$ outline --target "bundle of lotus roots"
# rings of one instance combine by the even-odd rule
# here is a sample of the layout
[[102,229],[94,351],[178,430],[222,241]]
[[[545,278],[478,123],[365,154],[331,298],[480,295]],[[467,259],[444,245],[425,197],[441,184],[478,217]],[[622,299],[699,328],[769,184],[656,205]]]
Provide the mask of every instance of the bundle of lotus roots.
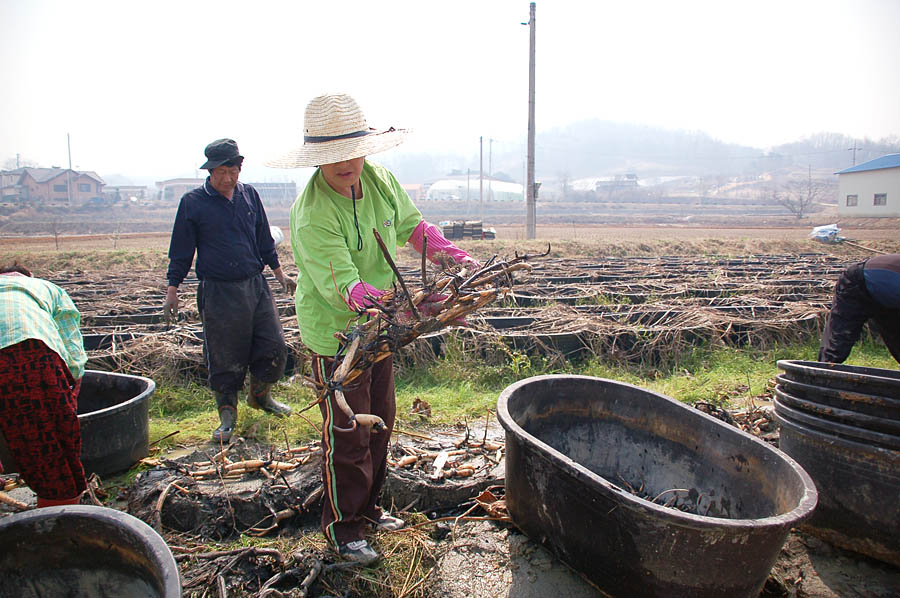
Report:
[[464,324],[467,315],[501,297],[512,288],[514,271],[531,270],[528,260],[549,255],[549,245],[546,253],[533,255],[516,253],[514,258],[506,260],[493,257],[481,268],[473,272],[448,260],[440,261],[440,270],[430,275],[426,268],[426,245],[422,251],[420,286],[411,288],[401,275],[377,230],[372,230],[385,259],[392,269],[397,280],[393,289],[378,297],[368,297],[370,307],[357,311],[358,315],[345,332],[336,334],[341,345],[335,361],[337,365],[324,386],[311,378],[304,380],[318,391],[318,401],[323,400],[328,392],[333,392],[337,405],[349,418],[349,427],[342,430],[352,430],[358,425],[370,426],[377,432],[385,428],[382,418],[369,414],[354,414],[344,398],[343,389],[374,364],[423,335],[454,325]]

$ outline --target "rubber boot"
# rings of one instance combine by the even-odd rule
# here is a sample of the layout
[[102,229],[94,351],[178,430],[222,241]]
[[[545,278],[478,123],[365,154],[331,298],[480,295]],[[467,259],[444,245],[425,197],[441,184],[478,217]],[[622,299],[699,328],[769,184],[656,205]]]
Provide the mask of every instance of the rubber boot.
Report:
[[250,384],[250,391],[247,398],[248,406],[258,409],[280,416],[290,415],[292,411],[290,407],[272,398],[270,390],[273,384],[261,381],[251,375]]
[[213,393],[217,404],[220,423],[219,427],[213,432],[212,439],[214,442],[224,444],[229,442],[233,434],[237,416],[237,393],[222,393],[217,391]]

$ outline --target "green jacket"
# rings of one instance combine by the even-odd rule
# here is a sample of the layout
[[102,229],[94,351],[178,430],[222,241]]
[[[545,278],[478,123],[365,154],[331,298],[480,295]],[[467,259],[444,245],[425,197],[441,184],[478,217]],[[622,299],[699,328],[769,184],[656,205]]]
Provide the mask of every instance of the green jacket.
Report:
[[385,168],[366,160],[360,179],[363,197],[357,200],[356,210],[363,247],[361,251],[357,249],[357,229],[354,223],[353,201],[331,189],[318,169],[292,207],[290,217],[291,242],[295,261],[299,271],[296,299],[297,315],[302,341],[310,350],[323,355],[335,355],[339,345],[333,333],[344,330],[356,315],[348,306],[345,300],[350,289],[360,280],[382,290],[390,289],[395,278],[379,247],[372,231],[376,228],[394,260],[397,248],[404,245],[423,217],[393,175]]

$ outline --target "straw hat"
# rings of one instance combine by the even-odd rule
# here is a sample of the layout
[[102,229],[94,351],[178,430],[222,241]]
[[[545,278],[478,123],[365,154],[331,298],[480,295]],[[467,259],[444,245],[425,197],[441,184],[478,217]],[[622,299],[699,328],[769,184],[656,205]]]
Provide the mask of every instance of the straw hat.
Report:
[[264,162],[267,166],[279,168],[294,168],[318,166],[366,156],[387,150],[402,143],[409,130],[392,128],[379,132],[369,127],[362,111],[353,98],[345,94],[327,94],[313,98],[306,108],[304,124],[304,141],[303,145],[278,158]]

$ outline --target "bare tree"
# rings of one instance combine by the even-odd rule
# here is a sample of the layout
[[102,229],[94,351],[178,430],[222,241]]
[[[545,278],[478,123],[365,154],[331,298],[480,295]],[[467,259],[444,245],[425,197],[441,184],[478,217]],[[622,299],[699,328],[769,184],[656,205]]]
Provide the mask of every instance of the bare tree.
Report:
[[122,224],[121,220],[117,219],[115,222],[113,233],[110,238],[113,240],[113,248],[117,250],[117,245],[121,234]]
[[55,243],[55,247],[58,252],[59,249],[59,238],[61,231],[61,224],[59,218],[53,218],[50,223],[50,231],[54,238]]
[[797,178],[786,181],[780,188],[772,191],[773,201],[785,208],[799,220],[805,217],[814,205],[826,194],[827,186],[818,181],[814,181],[810,179],[804,180]]

